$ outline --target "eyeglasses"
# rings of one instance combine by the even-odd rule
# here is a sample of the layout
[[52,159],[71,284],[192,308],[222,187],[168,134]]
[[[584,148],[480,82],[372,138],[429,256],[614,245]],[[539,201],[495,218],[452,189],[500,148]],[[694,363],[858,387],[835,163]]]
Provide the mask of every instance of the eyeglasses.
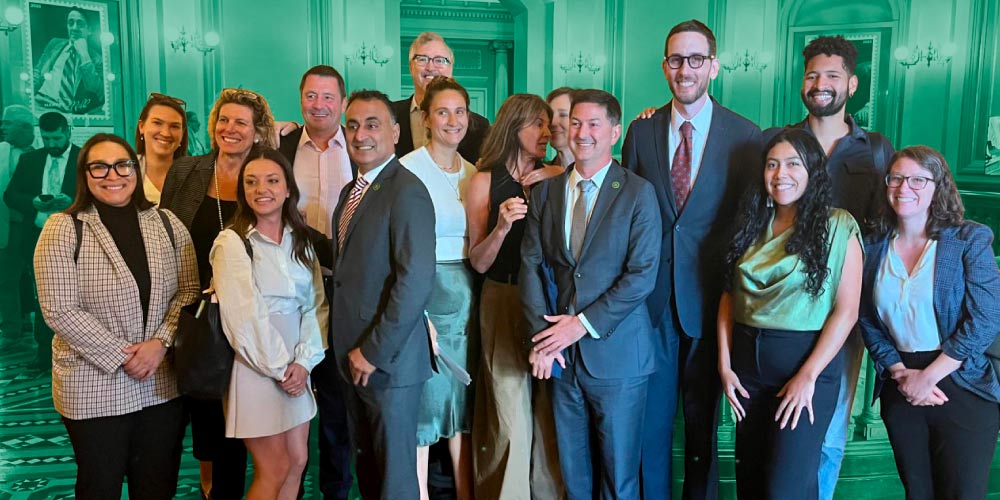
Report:
[[683,56],[674,54],[664,58],[668,66],[672,69],[680,69],[684,62],[687,61],[688,66],[693,69],[698,69],[702,67],[706,61],[715,59],[715,56],[709,56],[698,54],[687,56]]
[[899,188],[905,181],[909,188],[916,190],[922,190],[930,182],[934,182],[934,179],[921,176],[905,176],[888,174],[885,178],[886,185],[891,188]]
[[248,98],[252,100],[257,101],[260,99],[260,95],[252,91],[246,89],[236,88],[225,88],[222,92],[224,96],[231,97],[240,96]]
[[91,178],[98,179],[103,179],[108,177],[112,169],[115,171],[118,176],[123,178],[132,176],[135,172],[137,167],[137,161],[129,159],[117,162],[111,165],[101,162],[94,162],[86,164],[87,171]]
[[451,62],[447,57],[441,56],[432,57],[420,54],[413,55],[412,61],[416,63],[416,65],[421,67],[426,66],[430,61],[434,66],[441,67],[445,67],[450,66]]
[[174,97],[160,93],[153,92],[149,94],[147,102],[154,100],[164,100],[173,102],[179,105],[182,109],[186,110],[186,103],[184,100]]

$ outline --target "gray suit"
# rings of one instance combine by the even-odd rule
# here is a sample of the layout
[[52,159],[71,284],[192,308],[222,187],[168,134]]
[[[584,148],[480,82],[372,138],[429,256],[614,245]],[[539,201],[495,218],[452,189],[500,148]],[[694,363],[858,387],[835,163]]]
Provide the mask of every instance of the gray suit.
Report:
[[[566,198],[567,173],[548,181],[547,189],[534,189],[521,250],[522,262],[519,279],[522,300],[531,336],[550,326],[545,320],[547,283],[544,265],[551,266],[556,289],[557,314],[569,314],[575,302],[575,310],[585,316],[600,338],[587,334],[564,351],[568,367],[553,384],[553,402],[562,471],[570,498],[590,498],[591,491],[601,491],[601,498],[638,498],[638,471],[648,375],[657,368],[655,331],[645,301],[655,286],[662,227],[654,189],[647,181],[612,162],[598,193],[586,231],[578,262],[566,246],[565,219],[569,207]],[[594,485],[589,433],[594,432],[598,439],[597,462],[602,463],[604,484]]]
[[[429,334],[423,312],[431,291],[435,267],[434,210],[430,197],[422,182],[393,158],[367,189],[348,226],[343,249],[335,249],[333,287],[330,308],[331,344],[341,374],[347,381],[345,398],[352,437],[357,451],[356,461],[362,497],[368,499],[417,498],[416,455],[416,425],[422,384],[431,376],[432,364]],[[352,385],[347,354],[356,347],[377,370],[371,375],[366,387]],[[344,187],[333,221],[335,233],[351,187],[353,183]]]

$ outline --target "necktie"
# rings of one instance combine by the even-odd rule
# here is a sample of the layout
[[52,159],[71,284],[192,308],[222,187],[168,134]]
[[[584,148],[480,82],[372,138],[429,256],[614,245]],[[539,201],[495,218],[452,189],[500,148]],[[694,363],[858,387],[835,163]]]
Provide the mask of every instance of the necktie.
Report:
[[43,191],[47,194],[55,195],[59,193],[61,189],[62,179],[59,170],[58,157],[50,156],[50,161],[47,173],[47,185],[43,187]]
[[66,103],[72,103],[76,95],[77,83],[77,69],[79,64],[80,56],[72,45],[68,50],[68,55],[63,68],[61,85],[60,86],[60,98]]
[[690,191],[691,182],[692,140],[692,132],[693,126],[689,121],[685,121],[680,127],[680,131],[682,136],[674,157],[671,167],[671,182],[676,204],[678,211],[682,210],[685,204]]
[[361,200],[364,189],[367,186],[368,182],[364,177],[359,175],[352,188],[338,223],[338,251],[342,250],[346,237],[346,233],[349,223]]
[[575,260],[579,260],[585,237],[588,219],[589,208],[597,190],[596,185],[592,180],[585,179],[578,182],[577,187],[580,193],[574,206],[571,224],[570,247],[572,253]]

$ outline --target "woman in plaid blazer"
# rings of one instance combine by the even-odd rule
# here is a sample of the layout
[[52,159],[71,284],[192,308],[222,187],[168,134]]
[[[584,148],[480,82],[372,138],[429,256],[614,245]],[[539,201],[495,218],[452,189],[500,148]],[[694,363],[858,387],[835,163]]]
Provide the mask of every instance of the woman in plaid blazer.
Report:
[[97,134],[84,145],[76,165],[79,181],[74,202],[64,213],[53,215],[45,224],[37,245],[34,260],[40,306],[46,323],[53,329],[53,401],[69,433],[78,467],[76,498],[120,498],[123,479],[128,476],[129,498],[154,499],[174,497],[184,430],[182,406],[171,361],[166,355],[174,337],[180,308],[196,299],[198,293],[197,270],[189,232],[172,213],[157,210],[145,197],[136,154],[124,139],[108,134]]

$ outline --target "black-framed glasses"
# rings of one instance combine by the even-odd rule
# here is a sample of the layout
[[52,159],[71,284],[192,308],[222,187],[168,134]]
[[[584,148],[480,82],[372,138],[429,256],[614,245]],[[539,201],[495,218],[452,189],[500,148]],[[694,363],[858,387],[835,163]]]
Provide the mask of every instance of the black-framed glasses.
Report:
[[252,100],[257,101],[260,99],[260,95],[252,91],[246,89],[238,88],[223,88],[223,94],[228,94],[228,96],[241,96],[246,97]]
[[909,188],[915,190],[921,190],[925,188],[927,184],[934,181],[934,179],[921,176],[905,176],[889,174],[885,178],[886,185],[891,188],[899,188],[905,181]]
[[102,162],[93,162],[86,164],[87,171],[91,178],[98,179],[103,179],[108,177],[112,169],[115,171],[118,176],[123,178],[133,176],[136,170],[138,163],[134,160],[129,159],[116,162],[113,164],[109,164]]
[[186,101],[175,97],[160,93],[153,92],[148,95],[147,102],[154,100],[154,99],[159,100],[171,101],[177,104],[186,111]]
[[698,69],[702,67],[706,61],[715,59],[715,56],[708,56],[699,54],[695,54],[688,56],[683,56],[675,54],[664,58],[668,66],[672,69],[680,69],[684,62],[686,61],[689,67],[693,69]]
[[451,62],[449,58],[442,56],[431,57],[426,55],[420,54],[415,54],[412,59],[418,66],[425,66],[429,63],[433,63],[436,67],[445,67],[450,66]]

